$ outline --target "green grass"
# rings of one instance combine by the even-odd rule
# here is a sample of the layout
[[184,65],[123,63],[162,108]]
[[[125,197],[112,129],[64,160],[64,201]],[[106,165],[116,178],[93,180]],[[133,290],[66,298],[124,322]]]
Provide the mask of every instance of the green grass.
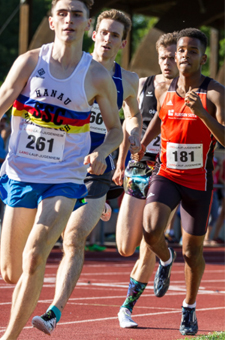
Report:
[[225,332],[213,332],[215,333],[210,333],[207,335],[198,336],[192,337],[186,337],[178,340],[188,340],[192,339],[199,340],[225,340]]

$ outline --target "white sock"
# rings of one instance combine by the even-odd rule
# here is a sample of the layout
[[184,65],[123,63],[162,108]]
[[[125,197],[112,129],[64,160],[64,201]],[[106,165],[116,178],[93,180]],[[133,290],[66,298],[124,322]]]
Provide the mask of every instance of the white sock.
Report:
[[169,247],[168,249],[170,253],[170,257],[169,260],[165,261],[165,262],[161,260],[160,261],[161,265],[166,266],[171,264],[172,262],[172,253]]
[[186,303],[185,298],[183,302],[183,307],[188,308],[196,308],[196,301],[193,305],[192,303],[191,305]]

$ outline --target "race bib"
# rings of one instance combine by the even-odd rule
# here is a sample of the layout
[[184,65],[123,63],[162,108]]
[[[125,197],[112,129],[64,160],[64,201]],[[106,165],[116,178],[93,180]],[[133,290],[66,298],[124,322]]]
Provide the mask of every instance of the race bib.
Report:
[[201,168],[203,165],[203,145],[201,144],[183,144],[173,143],[167,142],[167,168],[169,168],[183,170]]
[[63,155],[65,143],[66,133],[63,131],[50,129],[46,128],[42,128],[38,126],[32,125],[27,124],[22,127],[22,129],[17,150],[17,155],[23,157],[55,163],[63,161]]
[[159,134],[157,137],[150,142],[146,148],[146,152],[156,154],[158,154],[160,150],[160,143],[161,139]]
[[100,111],[99,106],[97,103],[94,103],[91,109],[90,126],[90,131],[93,132],[103,134],[105,135],[107,133],[107,129],[105,125]]

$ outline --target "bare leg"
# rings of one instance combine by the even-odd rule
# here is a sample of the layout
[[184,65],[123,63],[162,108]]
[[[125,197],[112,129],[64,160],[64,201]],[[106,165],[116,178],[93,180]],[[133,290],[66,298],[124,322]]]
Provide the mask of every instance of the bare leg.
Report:
[[98,199],[87,199],[88,204],[80,208],[72,213],[65,230],[63,240],[63,245],[64,255],[57,273],[55,295],[52,305],[56,306],[61,312],[64,308],[77,283],[83,266],[84,256],[84,251],[86,239],[90,232],[95,227],[99,220],[103,210],[105,202],[105,196]]
[[164,236],[164,231],[169,221],[171,210],[169,207],[161,203],[153,202],[146,205],[144,209],[144,215],[143,219],[144,233],[145,240],[150,247],[153,252],[163,261],[167,261],[170,257],[170,253]]
[[185,300],[187,304],[194,304],[196,300],[197,295],[201,280],[203,273],[204,273],[205,263],[203,255],[203,244],[204,236],[194,236],[187,233],[183,230],[183,254],[185,262],[185,270],[186,292],[186,298]]
[[[13,295],[13,300],[9,324],[1,340],[13,340],[17,338],[25,325],[36,306],[42,287],[46,261],[49,254],[52,248],[65,226],[75,204],[75,200],[69,199],[65,197],[52,197],[42,201],[39,205],[34,225],[27,240],[23,255],[23,272],[15,288]],[[13,226],[8,226],[12,230]]]
[[[36,209],[18,208],[14,208],[6,206],[3,225],[2,228],[2,238],[3,242],[1,244],[1,273],[4,280],[8,283],[17,283],[22,273],[22,254],[28,237],[33,225],[36,213]],[[13,229],[10,233],[9,225],[13,225]]]
[[133,268],[130,276],[137,281],[140,282],[144,283],[148,283],[149,280],[154,270],[155,264],[155,255],[150,249],[143,238],[140,245],[139,255],[139,259],[136,262]]
[[143,229],[142,224],[143,216],[143,212],[145,204],[145,200],[138,199],[127,194],[124,194],[117,221],[116,232],[116,241],[119,253],[123,256],[131,256],[134,252],[136,248],[140,243],[143,235]]

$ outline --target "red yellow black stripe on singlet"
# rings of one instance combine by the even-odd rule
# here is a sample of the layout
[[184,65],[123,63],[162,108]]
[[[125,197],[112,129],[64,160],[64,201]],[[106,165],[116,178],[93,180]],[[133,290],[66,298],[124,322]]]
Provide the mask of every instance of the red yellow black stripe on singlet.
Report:
[[33,99],[27,97],[23,95],[19,95],[19,97],[15,101],[13,105],[12,112],[13,115],[29,120],[36,125],[42,127],[58,129],[62,130],[68,133],[76,134],[81,133],[85,133],[90,131],[90,111],[86,112],[82,112],[72,111],[65,108],[50,104],[37,101]]
[[[193,114],[190,108],[185,105],[184,98],[180,97],[176,92],[176,86],[178,78],[174,78],[167,93],[159,114],[161,121],[161,147],[160,160],[162,163],[159,169],[158,174],[186,187],[202,191],[211,190],[213,186],[213,179],[212,175],[213,167],[213,156],[216,140],[204,123],[202,122],[200,118]],[[167,142],[183,144],[202,144],[203,148],[203,166],[196,169],[187,169],[183,170],[177,169],[172,169],[167,167]],[[210,78],[206,78],[197,92],[202,102],[204,109],[207,110],[207,88]]]

